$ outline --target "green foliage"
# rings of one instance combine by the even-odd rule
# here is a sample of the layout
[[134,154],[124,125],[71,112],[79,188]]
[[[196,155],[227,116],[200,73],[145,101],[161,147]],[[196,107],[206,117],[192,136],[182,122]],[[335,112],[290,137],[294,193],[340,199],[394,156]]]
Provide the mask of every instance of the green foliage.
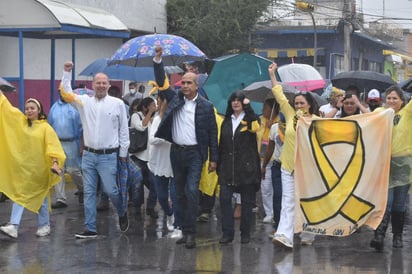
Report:
[[168,25],[168,33],[174,34],[184,37],[192,42],[205,52],[209,58],[217,57],[234,51],[247,52],[256,46],[250,40],[250,34],[256,24],[257,20],[266,12],[268,7],[271,2],[270,0],[168,0],[166,4]]

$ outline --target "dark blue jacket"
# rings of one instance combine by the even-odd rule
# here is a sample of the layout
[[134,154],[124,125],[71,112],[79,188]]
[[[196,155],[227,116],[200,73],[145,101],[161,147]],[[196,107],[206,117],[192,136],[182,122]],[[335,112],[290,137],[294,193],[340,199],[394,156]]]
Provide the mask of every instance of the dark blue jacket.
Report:
[[[217,124],[212,103],[201,96],[198,96],[196,100],[195,121],[196,138],[202,155],[203,162],[208,159],[208,152],[210,152],[210,161],[217,162],[218,158]],[[155,136],[161,138],[173,143],[172,136],[172,124],[174,115],[178,110],[182,108],[185,103],[183,93],[176,93],[173,89],[169,88],[168,90],[158,92],[165,92],[168,103],[168,107],[164,114],[161,122]],[[158,64],[153,62],[155,76],[157,84],[161,87],[164,85],[165,75],[163,63]]]

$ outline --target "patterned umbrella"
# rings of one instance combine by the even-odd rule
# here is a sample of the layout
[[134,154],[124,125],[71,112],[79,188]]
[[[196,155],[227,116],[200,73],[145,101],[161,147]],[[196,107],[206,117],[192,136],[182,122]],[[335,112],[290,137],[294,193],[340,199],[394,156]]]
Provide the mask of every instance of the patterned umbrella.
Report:
[[199,48],[189,41],[181,37],[168,34],[151,34],[149,35],[139,36],[128,41],[119,48],[109,60],[109,65],[120,64],[138,67],[152,67],[153,62],[153,58],[155,55],[155,48],[160,45],[163,49],[162,59],[165,66],[172,66],[191,61],[201,61],[207,58],[206,56]]
[[[101,72],[105,73],[111,79],[124,80],[139,81],[143,81],[154,80],[154,73],[152,67],[135,67],[123,65],[113,65],[109,66],[108,63],[109,59],[105,58],[101,58],[96,60],[87,66],[84,70],[79,73],[79,75],[86,76],[94,76],[96,73]],[[169,74],[180,73],[184,71],[181,68],[177,66],[165,66],[165,72]]]

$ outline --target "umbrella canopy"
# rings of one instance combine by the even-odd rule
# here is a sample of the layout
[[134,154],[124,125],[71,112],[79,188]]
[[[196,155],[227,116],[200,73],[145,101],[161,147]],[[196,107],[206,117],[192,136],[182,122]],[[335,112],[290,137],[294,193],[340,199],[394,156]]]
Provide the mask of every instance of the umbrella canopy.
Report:
[[16,88],[10,83],[6,80],[0,77],[0,90],[4,92],[11,92],[15,91]]
[[405,91],[411,93],[412,93],[412,78],[409,78],[407,79],[403,81],[402,81],[398,84],[400,88],[401,88]]
[[[139,81],[143,81],[154,80],[154,73],[152,67],[135,67],[123,65],[122,64],[109,66],[108,63],[109,59],[105,58],[101,58],[96,60],[87,66],[84,70],[79,73],[79,75],[86,76],[93,76],[97,73],[100,72],[107,74],[110,79],[124,80]],[[169,74],[180,73],[184,71],[181,68],[177,66],[165,66],[165,72]]]
[[139,67],[152,67],[156,47],[161,46],[163,49],[162,59],[165,66],[171,66],[180,64],[191,61],[201,61],[206,59],[206,55],[196,46],[191,42],[182,37],[169,34],[152,34],[148,35],[140,36],[129,40],[120,47],[109,60],[109,65],[118,64]]
[[307,64],[292,63],[294,64],[289,64],[281,66],[277,69],[277,71],[282,82],[286,83],[291,86],[295,87],[298,91],[312,91],[322,89],[322,91],[325,86],[325,81],[318,71],[313,67]]
[[[266,99],[274,98],[272,91],[272,85],[270,79],[265,81],[255,82],[243,89],[243,92],[247,98],[248,98],[252,101],[261,102],[263,103]],[[293,102],[295,95],[301,92],[294,87],[293,87],[288,84],[281,82],[279,82],[283,89],[285,96],[288,98],[289,102]],[[310,91],[310,93],[315,100],[319,106],[327,104],[327,100],[322,97],[316,93]]]
[[[211,72],[203,86],[204,89],[209,99],[214,105],[220,114],[225,114],[227,106],[227,101],[233,91],[242,90],[247,86],[255,82],[270,79],[268,72],[268,68],[272,61],[253,54],[245,53],[225,56],[214,59],[215,62]],[[251,106],[257,114],[260,114],[262,109],[262,104],[257,102],[252,102]]]
[[347,72],[341,72],[334,76],[331,80],[333,86],[346,90],[349,86],[353,85],[357,87],[360,92],[367,92],[372,89],[376,89],[380,91],[380,92],[384,92],[389,86],[396,84],[394,80],[389,76],[382,73],[371,71],[351,71]]

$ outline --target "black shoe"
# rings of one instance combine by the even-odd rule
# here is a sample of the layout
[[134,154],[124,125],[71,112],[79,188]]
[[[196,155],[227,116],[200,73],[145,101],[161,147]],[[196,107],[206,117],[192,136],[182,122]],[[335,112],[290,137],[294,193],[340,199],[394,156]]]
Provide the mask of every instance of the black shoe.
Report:
[[250,241],[250,237],[248,236],[242,236],[241,239],[241,244],[248,244]]
[[92,239],[97,237],[97,234],[98,233],[94,232],[88,230],[83,231],[85,232],[75,234],[75,237],[81,239]]
[[185,235],[183,235],[183,237],[177,240],[176,243],[177,244],[186,244],[187,236]]
[[232,237],[222,236],[222,237],[219,241],[220,244],[228,244],[232,242],[233,240],[233,238]]
[[192,249],[196,247],[195,236],[190,234],[186,236],[186,240],[185,247],[188,249]]
[[143,220],[142,215],[140,211],[137,211],[135,215],[135,217],[136,221],[141,222]]
[[125,232],[127,231],[129,227],[129,223],[127,215],[127,211],[124,215],[125,216],[119,217],[119,224],[121,232]]
[[146,211],[146,215],[150,216],[153,219],[157,219],[159,217],[157,212],[152,208],[147,208]]
[[84,197],[83,192],[79,192],[78,195],[78,200],[79,204],[84,204]]
[[62,208],[66,208],[67,206],[67,204],[61,201],[57,201],[57,202],[52,204],[51,207],[51,208],[55,209]]
[[100,212],[103,211],[107,211],[109,209],[109,205],[108,202],[101,202],[97,205],[96,210]]

